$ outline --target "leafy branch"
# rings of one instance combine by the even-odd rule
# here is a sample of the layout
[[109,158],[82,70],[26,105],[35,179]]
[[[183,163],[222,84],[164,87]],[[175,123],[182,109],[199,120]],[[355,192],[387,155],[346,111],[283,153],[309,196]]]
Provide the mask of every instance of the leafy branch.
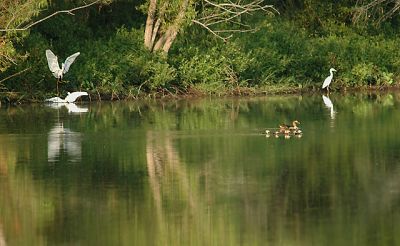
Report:
[[100,2],[102,0],[97,0],[95,1],[81,6],[66,10],[63,10],[57,11],[49,15],[34,22],[28,24],[23,27],[11,28],[7,28],[10,26],[10,22],[14,19],[12,18],[5,28],[1,28],[0,31],[1,32],[8,32],[21,31],[25,31],[34,26],[44,21],[57,15],[65,13],[67,14],[74,15],[74,13],[72,12],[89,7],[95,4]]

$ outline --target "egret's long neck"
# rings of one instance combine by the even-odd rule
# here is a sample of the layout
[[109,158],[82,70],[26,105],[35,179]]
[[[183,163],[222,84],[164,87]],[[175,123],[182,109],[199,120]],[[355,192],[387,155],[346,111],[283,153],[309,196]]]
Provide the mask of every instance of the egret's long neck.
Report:
[[330,77],[333,77],[333,72],[334,71],[330,70]]

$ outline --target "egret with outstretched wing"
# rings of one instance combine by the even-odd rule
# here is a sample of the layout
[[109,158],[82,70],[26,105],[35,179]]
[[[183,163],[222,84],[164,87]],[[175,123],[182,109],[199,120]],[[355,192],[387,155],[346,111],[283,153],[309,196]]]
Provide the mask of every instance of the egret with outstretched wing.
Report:
[[45,100],[46,102],[55,103],[72,103],[76,101],[76,99],[82,96],[86,96],[89,94],[86,92],[77,92],[69,93],[69,91],[67,97],[64,98],[66,99],[63,99],[59,97],[53,97]]
[[48,66],[53,75],[57,78],[57,95],[59,95],[58,83],[62,80],[64,74],[68,72],[71,65],[74,61],[75,61],[76,57],[80,55],[80,52],[75,53],[70,56],[66,58],[65,62],[61,64],[61,69],[58,62],[58,58],[50,49],[46,50],[46,59],[47,57]]

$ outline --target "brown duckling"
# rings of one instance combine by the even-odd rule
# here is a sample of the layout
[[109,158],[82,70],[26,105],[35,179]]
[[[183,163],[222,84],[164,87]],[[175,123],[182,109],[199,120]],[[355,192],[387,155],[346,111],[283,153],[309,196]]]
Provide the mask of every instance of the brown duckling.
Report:
[[300,122],[296,120],[292,122],[292,126],[285,124],[283,124],[279,125],[280,129],[285,129],[294,130],[298,129],[298,126],[296,125],[300,124]]
[[279,125],[279,133],[286,134],[287,130],[288,132],[289,130],[288,126],[287,126],[283,124],[281,125]]

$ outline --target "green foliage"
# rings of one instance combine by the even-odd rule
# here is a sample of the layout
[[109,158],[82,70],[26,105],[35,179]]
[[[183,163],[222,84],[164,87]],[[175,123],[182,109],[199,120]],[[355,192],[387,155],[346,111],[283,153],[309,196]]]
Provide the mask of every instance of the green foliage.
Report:
[[3,29],[0,32],[0,72],[3,72],[11,66],[19,61],[25,57],[16,51],[13,42],[18,41],[20,37],[21,37],[27,34],[25,33],[18,34],[14,29],[19,28],[30,21],[32,17],[38,15],[39,11],[47,5],[47,2],[44,0],[20,0],[16,1],[5,1],[0,4],[0,29]]
[[[258,31],[253,33],[238,33],[225,43],[198,26],[190,26],[189,22],[185,24],[185,32],[180,32],[167,56],[149,52],[143,45],[143,26],[146,16],[137,10],[141,7],[145,14],[146,7],[142,2],[134,0],[113,1],[99,9],[91,8],[77,12],[75,16],[59,15],[44,22],[32,29],[29,35],[12,36],[2,36],[0,40],[0,63],[1,79],[25,71],[20,75],[4,81],[1,86],[3,90],[27,93],[38,95],[54,94],[56,83],[47,66],[44,51],[49,48],[57,54],[60,62],[73,53],[80,50],[81,54],[66,75],[60,89],[66,91],[81,89],[106,95],[136,97],[140,92],[149,93],[164,91],[184,91],[193,88],[209,93],[222,93],[244,87],[249,87],[256,92],[260,87],[271,88],[319,88],[322,82],[329,74],[329,68],[333,67],[338,70],[334,77],[332,88],[392,85],[397,84],[400,77],[400,69],[399,30],[394,19],[378,27],[365,24],[352,25],[351,20],[355,4],[348,0],[300,1],[289,0],[272,2],[277,9],[281,12],[280,16],[268,17],[256,14],[245,21],[258,27]],[[163,19],[164,29],[179,9],[179,1],[166,1],[168,8]],[[62,1],[52,1],[50,8],[45,15],[59,9],[68,8],[76,5]],[[196,13],[192,7],[200,8],[202,4],[193,5],[192,1],[184,21],[189,21]]]
[[[107,41],[101,39],[96,42],[89,42],[85,44],[82,64],[76,72],[77,76],[77,81],[80,81],[83,88],[91,90],[97,90],[105,93],[122,94],[126,87],[139,86],[145,82],[145,88],[153,90],[167,86],[175,79],[175,69],[168,64],[166,60],[161,57],[157,54],[151,54],[142,46],[142,31],[140,30],[121,28],[117,32],[114,37],[112,37]],[[85,71],[91,71],[89,74]]]
[[13,56],[14,58],[16,56],[16,52],[12,43],[10,40],[2,40],[3,42],[0,46],[0,54],[2,58],[0,58],[0,72],[4,72],[13,62]]
[[250,66],[255,66],[249,71],[256,71],[250,75],[257,81],[268,84],[283,83],[306,86],[311,85],[320,85],[325,77],[329,75],[328,71],[331,66],[338,70],[334,80],[342,82],[341,86],[382,85],[388,85],[394,83],[393,79],[399,74],[399,60],[400,52],[396,47],[400,40],[397,36],[389,38],[383,35],[371,36],[364,34],[358,34],[351,29],[341,25],[332,25],[330,34],[325,36],[315,36],[310,34],[307,29],[299,28],[295,23],[280,20],[263,23],[261,31],[240,40],[252,55],[254,62]]
[[141,74],[144,78],[148,79],[144,82],[148,82],[148,86],[150,90],[156,90],[156,89],[165,87],[175,80],[176,78],[176,69],[164,61],[151,60],[146,64],[144,65],[143,70]]
[[[25,53],[25,59],[20,61],[15,65],[11,67],[6,71],[10,74],[14,74],[20,71],[27,70],[22,76],[17,77],[14,79],[6,80],[4,83],[8,89],[8,90],[35,94],[39,94],[56,88],[56,81],[48,69],[46,60],[44,56],[46,47],[48,49],[47,41],[40,35],[36,33],[32,33],[26,38],[24,43],[14,46],[18,49],[19,53]],[[29,47],[29,50],[23,49],[22,45],[25,47]]]
[[383,71],[381,71],[379,67],[371,63],[365,64],[359,64],[355,65],[351,71],[351,74],[353,78],[353,81],[349,81],[350,84],[359,85],[367,84],[368,85],[385,85],[383,84],[389,85],[393,83],[393,75],[394,74]]
[[209,49],[201,47],[190,47],[186,49],[180,49],[180,55],[172,60],[177,64],[180,82],[185,86],[192,85],[201,84],[201,88],[206,89],[208,87],[212,90],[221,88],[229,88],[237,85],[241,80],[240,75],[244,73],[247,70],[252,59],[249,55],[243,52],[238,44],[234,43],[229,43],[225,45],[217,45]]
[[15,0],[13,1],[2,1],[2,4],[0,6],[0,29],[8,29],[8,35],[15,33],[13,29],[20,28],[22,24],[25,24],[30,21],[32,17],[39,14],[40,9],[44,8],[47,4],[47,0]]

